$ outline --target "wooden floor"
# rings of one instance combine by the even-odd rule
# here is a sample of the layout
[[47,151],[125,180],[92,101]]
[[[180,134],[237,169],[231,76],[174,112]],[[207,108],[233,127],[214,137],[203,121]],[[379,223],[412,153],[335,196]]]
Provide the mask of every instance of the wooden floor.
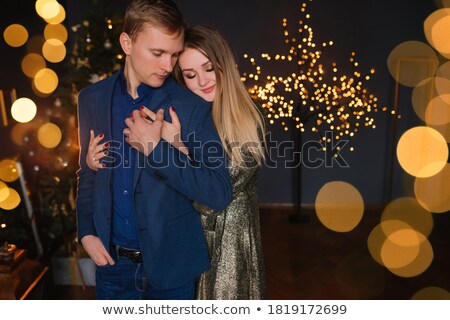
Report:
[[367,245],[367,240],[371,231],[380,221],[381,212],[375,210],[367,211],[359,225],[349,233],[338,233],[327,229],[322,225],[313,211],[302,212],[311,219],[310,223],[288,223],[293,209],[263,209],[262,220],[262,233],[265,256],[268,299],[410,299],[416,292],[425,287],[434,286],[450,291],[450,237],[448,232],[450,225],[450,213],[435,216],[434,227],[429,239],[434,251],[434,260],[428,269],[419,276],[411,278],[398,277],[377,263],[370,255]]
[[[450,237],[448,231],[450,227],[450,213],[434,216],[434,229],[429,237],[434,253],[433,263],[426,271],[417,277],[407,278],[398,277],[374,261],[367,250],[367,238],[373,228],[379,223],[380,213],[376,210],[366,212],[360,224],[350,233],[339,233],[326,229],[318,220],[313,211],[301,211],[301,215],[310,221],[305,223],[289,221],[298,214],[292,209],[279,207],[261,209],[261,220],[262,236],[266,273],[268,299],[327,299],[409,299],[422,288],[434,286],[450,291]],[[51,286],[47,294],[49,299],[95,299],[95,291],[93,287],[83,288],[79,286]]]

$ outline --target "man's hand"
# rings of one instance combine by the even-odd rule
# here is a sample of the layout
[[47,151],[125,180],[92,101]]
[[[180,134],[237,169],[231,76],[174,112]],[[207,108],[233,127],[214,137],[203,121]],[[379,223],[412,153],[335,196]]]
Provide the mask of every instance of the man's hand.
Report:
[[[188,155],[188,149],[184,144],[181,138],[181,124],[177,115],[175,111],[174,107],[170,106],[169,111],[172,121],[171,123],[167,121],[163,121],[161,136],[161,138],[165,140],[171,144],[171,145],[187,155]],[[156,118],[156,114],[148,108],[141,106],[141,111],[142,117],[146,118],[148,117],[153,120],[157,119]]]
[[113,265],[116,263],[109,254],[103,245],[99,238],[93,235],[88,235],[81,238],[81,242],[85,250],[92,259],[97,266]]
[[134,148],[148,157],[160,141],[162,133],[162,126],[164,118],[164,110],[160,109],[156,114],[155,120],[153,122],[147,119],[142,118],[139,110],[135,110],[125,121],[128,128],[124,129],[125,140]]

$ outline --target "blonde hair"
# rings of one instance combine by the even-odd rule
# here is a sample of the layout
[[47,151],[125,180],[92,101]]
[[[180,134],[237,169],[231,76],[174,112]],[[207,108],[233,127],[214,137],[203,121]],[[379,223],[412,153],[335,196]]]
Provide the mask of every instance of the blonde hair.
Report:
[[[199,25],[188,28],[185,32],[185,48],[192,48],[200,51],[211,61],[216,75],[216,95],[212,107],[212,116],[220,138],[229,159],[238,165],[248,165],[261,164],[264,159],[266,142],[264,117],[262,113],[254,103],[241,80],[234,56],[230,47],[223,37],[215,30],[205,25]],[[180,83],[185,84],[178,62],[174,70],[174,76]]]

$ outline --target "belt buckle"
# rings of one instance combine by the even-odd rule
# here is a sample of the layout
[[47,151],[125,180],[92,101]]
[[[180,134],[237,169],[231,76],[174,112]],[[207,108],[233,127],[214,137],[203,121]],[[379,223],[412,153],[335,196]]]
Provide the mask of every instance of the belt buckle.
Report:
[[142,262],[142,258],[140,250],[135,252],[127,252],[126,254],[127,258],[131,260],[131,261],[136,263],[140,263]]
[[142,258],[141,251],[135,251],[124,248],[119,246],[115,246],[116,249],[119,256],[123,256],[135,263],[141,263],[143,262]]

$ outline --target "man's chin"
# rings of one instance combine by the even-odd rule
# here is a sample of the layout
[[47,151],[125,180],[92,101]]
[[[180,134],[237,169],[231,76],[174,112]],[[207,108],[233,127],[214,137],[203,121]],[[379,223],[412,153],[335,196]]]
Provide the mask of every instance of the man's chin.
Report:
[[158,78],[160,79],[153,79],[147,82],[147,85],[154,88],[158,88],[162,86],[167,78],[161,79],[163,78]]

